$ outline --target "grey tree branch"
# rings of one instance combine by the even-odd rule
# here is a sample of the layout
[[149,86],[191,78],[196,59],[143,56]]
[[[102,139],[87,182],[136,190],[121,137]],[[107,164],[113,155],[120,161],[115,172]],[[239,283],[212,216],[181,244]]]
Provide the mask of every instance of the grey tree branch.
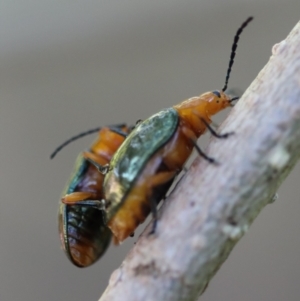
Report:
[[[109,284],[99,301],[157,301],[196,300],[205,289],[211,279],[226,259],[234,246],[245,233],[252,222],[265,205],[272,201],[278,188],[294,166],[300,155],[300,21],[286,39],[273,47],[273,54],[268,63],[261,71],[222,125],[221,132],[236,132],[226,140],[213,138],[208,147],[207,153],[219,161],[220,165],[216,166],[198,158],[166,202],[161,211],[156,234],[152,236],[143,235],[118,269],[112,275]],[[149,233],[149,226],[145,232]]]

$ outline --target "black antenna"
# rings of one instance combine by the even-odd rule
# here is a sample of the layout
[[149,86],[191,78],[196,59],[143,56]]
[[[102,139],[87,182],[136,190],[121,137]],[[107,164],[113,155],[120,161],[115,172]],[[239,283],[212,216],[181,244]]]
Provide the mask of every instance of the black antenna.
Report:
[[87,130],[89,131],[83,132],[81,133],[75,136],[74,136],[67,140],[55,149],[53,153],[50,155],[50,159],[53,159],[56,155],[59,152],[66,146],[71,143],[83,137],[94,133],[99,131],[101,129],[99,126],[98,128]]
[[222,90],[223,92],[226,91],[231,71],[232,66],[234,62],[234,60],[236,53],[237,46],[239,39],[239,37],[243,30],[248,24],[250,22],[254,19],[253,18],[252,16],[250,17],[248,17],[246,21],[242,24],[240,28],[237,30],[232,47],[229,64],[226,76],[225,83],[225,84]]
[[[101,127],[96,127],[98,128],[91,129],[85,132],[83,132],[75,136],[74,136],[67,140],[55,149],[53,153],[50,155],[50,159],[53,159],[56,155],[59,152],[66,146],[71,143],[85,136],[92,134],[101,130]],[[127,125],[124,124],[119,124],[115,125],[107,126],[109,128],[114,132],[123,136],[125,136],[124,133],[120,132],[118,129],[123,127]]]

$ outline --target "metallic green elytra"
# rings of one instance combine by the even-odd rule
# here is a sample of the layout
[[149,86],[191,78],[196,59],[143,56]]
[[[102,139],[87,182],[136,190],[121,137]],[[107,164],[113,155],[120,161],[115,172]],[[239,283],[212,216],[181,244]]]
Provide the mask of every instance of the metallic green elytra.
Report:
[[[104,223],[102,212],[90,206],[78,205],[67,205],[60,202],[58,219],[59,221],[59,230],[61,242],[65,253],[72,263],[79,267],[85,267],[97,261],[106,250],[110,242],[112,234],[111,232]],[[63,196],[80,190],[85,187],[85,179],[90,163],[80,155],[76,160],[76,164],[71,177],[64,190]]]
[[129,135],[113,157],[110,163],[108,172],[105,177],[103,186],[105,191],[109,191],[109,195],[105,195],[105,199],[109,199],[110,201],[106,209],[106,221],[109,221],[119,208],[135,183],[139,175],[151,157],[167,143],[171,139],[177,128],[179,121],[178,112],[172,108],[163,110],[140,123]]

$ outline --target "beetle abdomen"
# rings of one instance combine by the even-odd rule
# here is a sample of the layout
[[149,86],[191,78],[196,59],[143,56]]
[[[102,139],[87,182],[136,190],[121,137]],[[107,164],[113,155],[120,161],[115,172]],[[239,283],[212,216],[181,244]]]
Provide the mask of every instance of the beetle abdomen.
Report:
[[[59,211],[59,231],[62,245],[66,254],[72,263],[79,267],[85,267],[91,265],[99,259],[108,247],[112,235],[110,230],[106,226],[103,220],[102,212],[94,208],[82,205],[67,205],[60,202]],[[96,193],[101,197],[101,190],[99,190],[98,184],[102,182],[103,175],[98,172],[94,166],[89,163],[79,154],[72,176],[65,189],[63,195],[73,193],[79,191],[88,191]]]
[[79,205],[74,205],[72,206],[61,204],[59,218],[59,228],[63,227],[64,231],[60,230],[61,236],[63,232],[65,237],[61,237],[67,255],[74,264],[80,267],[85,267],[94,263],[105,251],[111,239],[111,231],[104,225],[102,212],[96,209],[90,207]]

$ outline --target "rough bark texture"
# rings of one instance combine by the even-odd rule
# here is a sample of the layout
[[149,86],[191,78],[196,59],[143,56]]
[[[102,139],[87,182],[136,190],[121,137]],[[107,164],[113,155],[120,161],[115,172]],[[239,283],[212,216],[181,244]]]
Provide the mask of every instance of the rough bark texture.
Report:
[[[296,26],[286,39],[273,47],[273,54],[266,65],[231,112],[219,131],[224,133],[233,131],[235,134],[226,139],[213,138],[206,152],[220,162],[218,166],[211,164],[200,158],[197,159],[162,208],[155,236],[142,236],[119,268],[112,275],[108,286],[100,301],[141,301],[196,300],[225,260],[236,243],[245,233],[254,219],[266,204],[272,201],[278,188],[294,166],[300,155],[300,21]],[[145,232],[149,233],[149,226]]]

